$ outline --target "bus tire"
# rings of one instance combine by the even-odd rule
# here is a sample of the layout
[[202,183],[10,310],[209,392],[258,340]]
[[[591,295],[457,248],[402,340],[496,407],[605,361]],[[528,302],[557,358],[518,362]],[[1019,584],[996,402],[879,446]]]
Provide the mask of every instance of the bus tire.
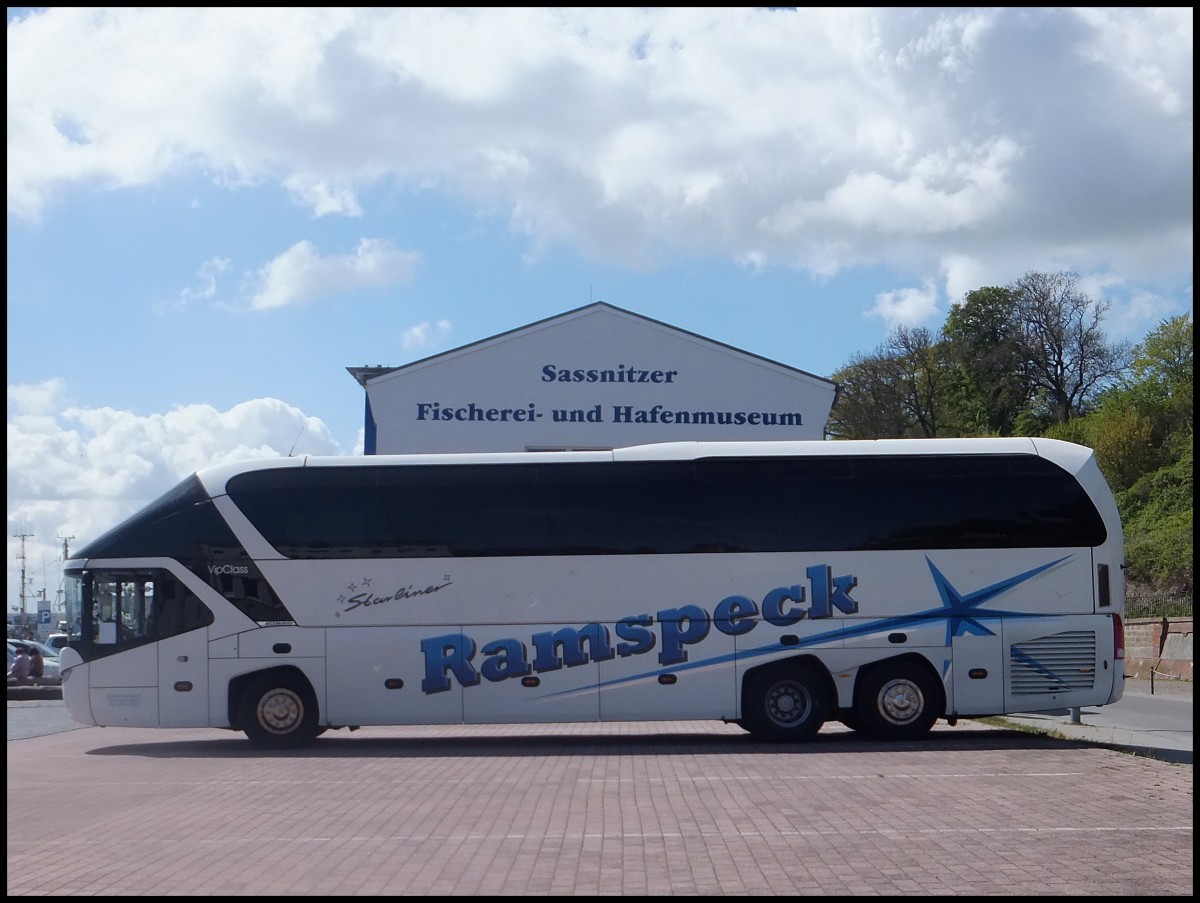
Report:
[[239,699],[239,725],[253,745],[263,748],[293,748],[303,746],[314,740],[323,731],[318,724],[318,712],[314,694],[304,679],[292,674],[268,673],[255,678],[246,686]]
[[784,666],[777,665],[754,672],[747,677],[743,695],[742,718],[738,723],[758,738],[773,742],[789,741],[793,742],[806,741],[816,735],[824,723],[828,706],[826,687],[812,668],[801,664],[792,664]]
[[926,735],[940,716],[943,707],[941,690],[933,676],[926,670],[911,662],[899,661],[883,664],[867,672],[861,679],[855,710],[858,721],[866,732],[876,739],[891,741],[913,740]]

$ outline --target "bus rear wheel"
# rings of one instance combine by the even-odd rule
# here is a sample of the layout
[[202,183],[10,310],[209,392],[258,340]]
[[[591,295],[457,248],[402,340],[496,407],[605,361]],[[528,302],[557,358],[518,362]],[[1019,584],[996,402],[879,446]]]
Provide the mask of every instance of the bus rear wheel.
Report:
[[941,713],[941,692],[933,677],[925,670],[909,662],[893,662],[878,666],[863,676],[855,708],[856,719],[869,734],[877,739],[893,741],[917,739],[928,733]]
[[742,718],[738,723],[745,729],[762,739],[774,742],[783,741],[806,741],[815,736],[824,723],[828,704],[826,691],[817,674],[809,667],[802,665],[772,667],[752,674],[748,677],[743,696]]
[[315,739],[322,731],[317,723],[318,715],[315,698],[310,688],[304,680],[296,676],[264,674],[251,681],[244,690],[239,700],[239,725],[254,746],[266,748],[292,748],[305,745]]

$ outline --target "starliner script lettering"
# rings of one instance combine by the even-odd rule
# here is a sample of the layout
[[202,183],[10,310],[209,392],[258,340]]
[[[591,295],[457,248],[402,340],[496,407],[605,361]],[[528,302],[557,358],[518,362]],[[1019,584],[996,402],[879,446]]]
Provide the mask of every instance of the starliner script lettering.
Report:
[[341,596],[338,601],[344,605],[343,612],[347,612],[363,606],[379,605],[395,601],[433,594],[451,585],[453,581],[447,580],[441,584],[433,585],[418,589],[411,585],[399,588],[390,594],[384,595],[378,595],[370,591],[358,593],[349,597]]

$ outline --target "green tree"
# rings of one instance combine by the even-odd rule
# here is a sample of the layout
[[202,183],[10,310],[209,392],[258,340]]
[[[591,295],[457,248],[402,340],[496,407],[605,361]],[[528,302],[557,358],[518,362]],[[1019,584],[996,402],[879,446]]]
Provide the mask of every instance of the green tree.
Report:
[[855,355],[847,366],[834,373],[833,378],[840,386],[838,399],[830,415],[828,434],[835,438],[912,438],[954,434],[952,426],[947,423],[950,407],[947,402],[952,373],[944,355],[945,345],[938,336],[923,328],[896,327],[871,355]]
[[1012,288],[986,287],[967,293],[961,302],[951,306],[943,332],[948,345],[947,354],[957,372],[955,405],[964,428],[970,431],[1006,435],[1013,435],[1016,418],[1028,403],[1031,392],[1025,373],[1022,329],[1017,315],[1018,297]]
[[1190,416],[1192,401],[1193,365],[1193,320],[1189,313],[1161,322],[1143,341],[1134,348],[1130,367],[1133,381],[1155,386],[1166,397],[1186,406]]
[[1194,585],[1193,516],[1194,512],[1192,435],[1189,430],[1183,453],[1172,464],[1146,474],[1128,489],[1116,495],[1125,531],[1127,576],[1131,584],[1140,584],[1162,592],[1192,594]]
[[838,385],[838,394],[827,425],[827,433],[832,438],[849,439],[899,438],[908,436],[910,428],[895,381],[895,369],[890,361],[877,351],[874,355],[853,355],[848,365],[833,373],[833,379]]
[[1129,364],[1130,350],[1127,343],[1108,344],[1099,324],[1110,305],[1105,301],[1092,298],[1079,290],[1079,277],[1073,273],[1047,273],[1028,272],[1010,287],[1016,301],[1016,315],[1020,324],[1025,376],[1033,393],[1042,392],[1054,422],[1064,422],[1084,414],[1101,393],[1120,379]]
[[951,382],[951,374],[945,354],[945,343],[924,327],[910,328],[901,326],[893,329],[884,345],[885,351],[892,364],[899,401],[908,421],[918,429],[921,436],[930,438],[949,434],[947,392]]
[[1163,456],[1160,444],[1155,443],[1153,425],[1150,419],[1132,407],[1107,405],[1096,412],[1076,421],[1086,426],[1081,443],[1093,448],[1100,466],[1114,492],[1131,487],[1142,477],[1169,462]]
[[1130,377],[1124,389],[1126,402],[1155,420],[1156,438],[1165,442],[1170,435],[1182,436],[1193,428],[1193,323],[1191,315],[1186,314],[1161,322],[1133,351]]

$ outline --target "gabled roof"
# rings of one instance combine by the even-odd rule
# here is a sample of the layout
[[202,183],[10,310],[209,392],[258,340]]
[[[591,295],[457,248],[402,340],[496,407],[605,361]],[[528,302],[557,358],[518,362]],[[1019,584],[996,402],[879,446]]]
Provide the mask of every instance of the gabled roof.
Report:
[[605,302],[594,302],[587,305],[510,330],[400,366],[391,367],[382,365],[355,367],[347,367],[348,372],[365,388],[370,381],[378,377],[409,368],[416,367],[478,347],[509,338],[524,332],[540,328],[557,321],[576,317],[589,311],[606,310],[621,316],[638,319],[659,328],[666,329],[707,343],[793,372],[800,375],[836,386],[832,380],[808,372],[680,328]]

